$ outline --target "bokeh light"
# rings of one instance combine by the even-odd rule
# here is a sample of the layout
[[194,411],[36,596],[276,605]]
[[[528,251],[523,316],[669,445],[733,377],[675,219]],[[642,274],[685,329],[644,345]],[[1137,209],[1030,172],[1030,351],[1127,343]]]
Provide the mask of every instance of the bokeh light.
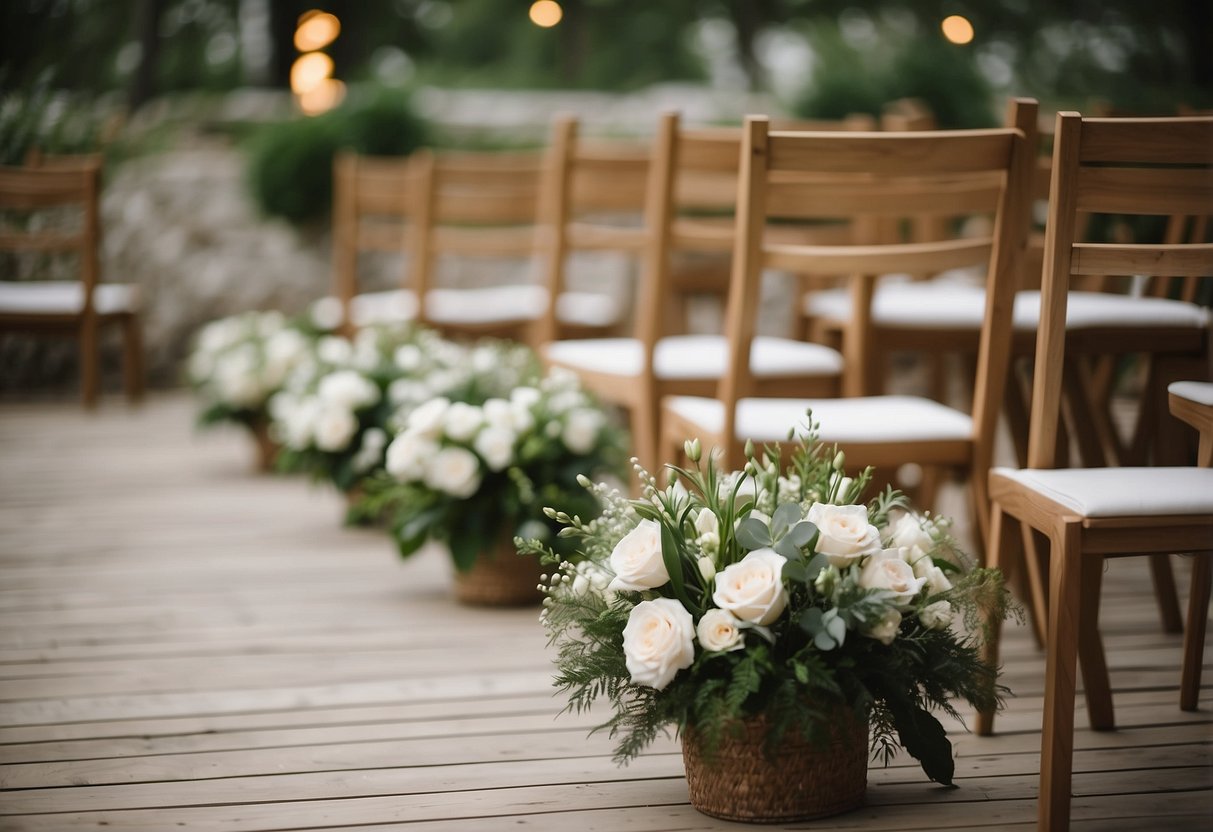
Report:
[[970,43],[974,37],[974,29],[970,21],[961,15],[953,15],[945,18],[941,23],[941,29],[946,39],[952,43],[961,45]]
[[319,114],[331,109],[341,102],[345,95],[346,87],[342,81],[331,78],[324,78],[319,84],[298,96],[299,106],[303,113],[310,116]]
[[312,10],[301,15],[294,35],[294,45],[300,52],[307,52],[320,49],[331,43],[339,34],[341,30],[340,22],[337,17],[329,13],[316,10]]
[[290,82],[292,91],[298,95],[302,95],[316,88],[332,75],[333,69],[333,61],[328,55],[318,52],[312,52],[300,56],[292,65],[290,73]]
[[535,25],[545,28],[549,28],[558,24],[563,16],[562,7],[554,0],[537,0],[531,6],[529,12],[530,19]]

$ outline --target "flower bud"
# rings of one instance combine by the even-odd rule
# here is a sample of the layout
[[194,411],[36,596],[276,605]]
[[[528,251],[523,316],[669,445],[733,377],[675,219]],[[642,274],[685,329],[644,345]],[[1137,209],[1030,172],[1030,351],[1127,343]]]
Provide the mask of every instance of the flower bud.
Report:
[[744,448],[744,454],[747,459],[754,457],[755,449],[752,439],[747,439]]
[[839,471],[843,470],[845,463],[845,453],[842,451],[838,451],[833,461],[833,468]]
[[697,437],[693,439],[687,440],[684,444],[684,450],[687,457],[694,463],[698,463],[702,456],[702,449],[700,441]]
[[716,574],[716,568],[711,558],[702,555],[697,561],[697,565],[700,573],[705,581],[712,581]]

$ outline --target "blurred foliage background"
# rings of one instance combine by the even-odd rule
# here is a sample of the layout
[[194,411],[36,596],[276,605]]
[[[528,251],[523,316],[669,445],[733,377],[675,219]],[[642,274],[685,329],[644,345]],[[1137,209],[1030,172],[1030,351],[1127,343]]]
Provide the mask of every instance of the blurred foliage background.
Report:
[[[633,90],[668,81],[771,94],[779,109],[808,118],[838,118],[857,111],[878,114],[887,102],[908,96],[924,100],[942,128],[995,124],[1007,94],[1033,95],[1045,109],[1069,107],[1088,112],[1159,114],[1213,106],[1213,2],[1202,0],[926,0],[558,0],[563,15],[558,24],[544,29],[528,17],[531,0],[43,0],[6,0],[0,6],[0,163],[16,163],[33,144],[55,153],[106,146],[110,160],[156,147],[155,129],[130,130],[147,112],[236,90],[287,90],[298,51],[293,39],[302,14],[319,8],[340,20],[340,34],[322,49],[347,95],[341,105],[316,119],[301,118],[288,106],[261,106],[208,127],[247,140],[253,162],[251,181],[265,211],[298,220],[328,203],[327,158],[342,144],[367,152],[405,153],[424,142],[442,143],[449,138],[427,129],[409,102],[413,89]],[[973,26],[972,40],[961,45],[945,40],[939,23],[949,15],[963,15]]]

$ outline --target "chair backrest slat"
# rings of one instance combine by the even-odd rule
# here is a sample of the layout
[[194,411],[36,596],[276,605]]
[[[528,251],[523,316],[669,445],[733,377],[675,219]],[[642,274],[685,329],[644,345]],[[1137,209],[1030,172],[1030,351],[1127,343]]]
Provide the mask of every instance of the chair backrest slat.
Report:
[[837,133],[770,133],[766,169],[775,174],[783,170],[846,173],[863,173],[876,177],[967,173],[996,170],[1009,154],[1012,138],[1003,130],[980,130],[976,131],[928,131],[905,133],[846,133],[847,138],[859,140],[840,144]]
[[1213,275],[1213,245],[1202,241],[1204,225],[1198,222],[1185,244],[1182,226],[1169,226],[1166,242],[1155,244],[1099,244],[1078,242],[1079,212],[1178,215],[1213,213],[1213,117],[1134,119],[1084,119],[1078,113],[1062,112],[1057,115],[1052,167],[1052,179],[1045,243],[1041,319],[1038,331],[1027,465],[1032,468],[1051,468],[1057,464],[1057,442],[1065,348],[1066,298],[1074,275],[1104,274],[1166,279],[1177,277],[1207,278]]

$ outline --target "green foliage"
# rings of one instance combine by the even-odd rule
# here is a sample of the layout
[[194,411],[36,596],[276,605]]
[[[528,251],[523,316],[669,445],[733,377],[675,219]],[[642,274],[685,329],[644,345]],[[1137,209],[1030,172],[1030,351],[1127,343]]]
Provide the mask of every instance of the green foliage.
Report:
[[254,195],[264,213],[297,222],[315,219],[324,215],[331,205],[333,158],[339,149],[346,148],[371,155],[406,155],[426,143],[428,127],[412,108],[408,94],[398,90],[379,89],[375,90],[354,90],[339,107],[316,117],[302,117],[266,126],[253,137],[250,147],[249,180]]
[[52,90],[47,72],[28,89],[19,93],[8,90],[9,69],[0,67],[0,147],[0,165],[22,165],[28,151],[34,148],[50,154],[73,154],[95,152],[100,148],[101,123],[86,104],[65,93],[57,93]]

